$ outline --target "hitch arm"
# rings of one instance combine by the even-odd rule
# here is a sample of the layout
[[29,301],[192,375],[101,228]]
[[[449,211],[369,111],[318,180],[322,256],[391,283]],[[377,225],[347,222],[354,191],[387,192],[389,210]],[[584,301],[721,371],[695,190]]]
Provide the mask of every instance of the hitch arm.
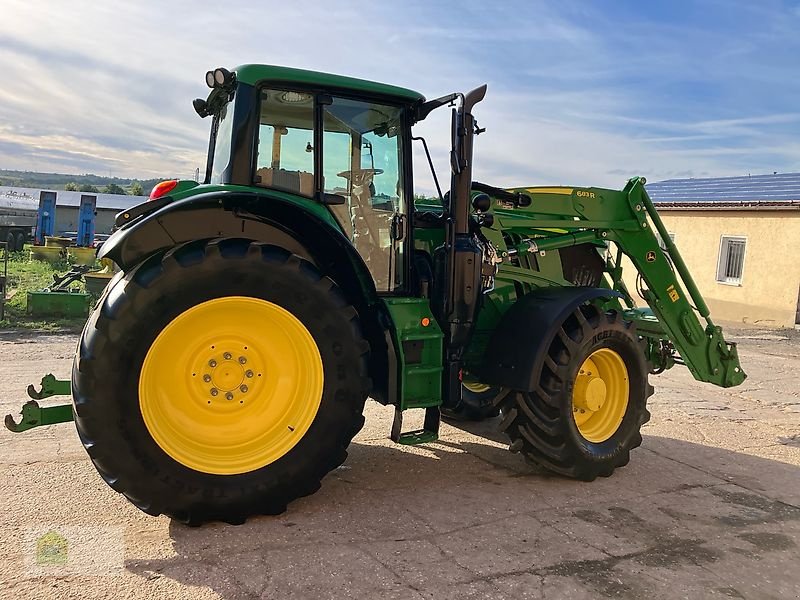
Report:
[[18,433],[40,426],[48,425],[72,421],[73,419],[72,405],[71,404],[48,407],[40,407],[38,403],[34,400],[30,400],[24,404],[21,410],[22,418],[18,424],[14,419],[12,415],[6,415],[4,423],[7,429],[13,432]]
[[57,380],[53,374],[48,374],[42,378],[40,386],[41,390],[37,391],[32,383],[27,387],[27,393],[29,397],[35,400],[40,400],[52,396],[67,395],[71,395],[71,382],[68,380]]
[[71,382],[67,380],[59,380],[51,373],[42,378],[39,391],[33,384],[28,386],[27,391],[28,396],[33,399],[23,405],[21,411],[21,420],[16,422],[13,415],[6,415],[4,422],[6,428],[13,432],[17,433],[41,426],[73,421],[72,404],[42,407],[35,401],[54,396],[67,396],[71,394]]

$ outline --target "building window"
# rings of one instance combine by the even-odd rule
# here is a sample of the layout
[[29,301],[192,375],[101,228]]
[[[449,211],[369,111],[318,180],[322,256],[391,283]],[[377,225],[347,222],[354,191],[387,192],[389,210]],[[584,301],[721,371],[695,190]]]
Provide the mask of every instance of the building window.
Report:
[[[662,250],[666,250],[666,246],[660,234],[657,230],[654,230],[659,246]],[[668,231],[668,235],[671,241],[674,243],[675,239],[675,233],[669,232]]]
[[742,280],[746,243],[746,238],[742,237],[728,236],[723,236],[721,240],[719,257],[716,280],[721,283],[736,285],[741,285]]

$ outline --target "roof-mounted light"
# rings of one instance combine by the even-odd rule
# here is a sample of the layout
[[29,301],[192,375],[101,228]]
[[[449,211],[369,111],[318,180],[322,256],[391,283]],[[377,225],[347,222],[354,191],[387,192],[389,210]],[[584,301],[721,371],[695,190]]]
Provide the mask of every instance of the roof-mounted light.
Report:
[[233,82],[234,78],[234,74],[224,68],[218,68],[212,71],[208,71],[205,76],[206,83],[210,88],[225,87],[229,87]]
[[281,103],[288,104],[306,104],[311,102],[313,98],[311,94],[309,94],[291,91],[286,91],[281,93],[278,99]]

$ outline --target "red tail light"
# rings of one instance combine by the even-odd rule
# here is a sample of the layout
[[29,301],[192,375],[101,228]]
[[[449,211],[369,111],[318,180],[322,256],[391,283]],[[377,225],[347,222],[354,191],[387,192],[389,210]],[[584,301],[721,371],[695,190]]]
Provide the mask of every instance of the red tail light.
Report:
[[152,190],[149,197],[149,200],[154,200],[159,198],[167,194],[173,190],[178,184],[178,180],[169,180],[158,183]]

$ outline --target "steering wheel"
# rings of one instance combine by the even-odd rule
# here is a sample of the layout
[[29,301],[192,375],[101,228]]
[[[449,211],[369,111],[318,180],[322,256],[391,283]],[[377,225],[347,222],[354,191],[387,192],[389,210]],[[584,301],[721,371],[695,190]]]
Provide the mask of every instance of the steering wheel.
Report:
[[380,175],[384,173],[384,169],[368,168],[367,169],[349,170],[338,173],[336,175],[349,181],[355,186],[359,186],[370,183],[375,175]]
[[[373,176],[383,174],[383,169],[371,168],[347,170],[336,174],[349,181],[352,190],[351,201],[348,206],[352,222],[358,225],[353,233],[353,241],[367,263],[369,263],[375,250],[380,248],[380,235],[374,228],[374,224],[370,221],[378,215],[371,204],[375,191],[373,183]],[[358,240],[364,237],[369,238],[370,242],[366,248]]]

